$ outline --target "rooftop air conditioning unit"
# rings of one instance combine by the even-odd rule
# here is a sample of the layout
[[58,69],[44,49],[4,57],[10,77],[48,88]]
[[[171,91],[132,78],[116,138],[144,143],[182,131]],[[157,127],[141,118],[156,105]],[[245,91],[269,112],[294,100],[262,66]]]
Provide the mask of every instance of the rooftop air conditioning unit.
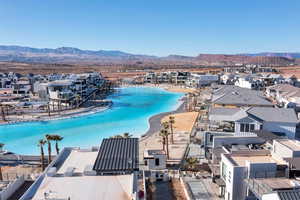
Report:
[[84,169],[83,174],[86,176],[96,176],[97,175],[96,171],[93,170],[93,165],[86,165]]
[[68,167],[64,173],[65,178],[66,177],[70,177],[73,176],[75,169],[75,167]]

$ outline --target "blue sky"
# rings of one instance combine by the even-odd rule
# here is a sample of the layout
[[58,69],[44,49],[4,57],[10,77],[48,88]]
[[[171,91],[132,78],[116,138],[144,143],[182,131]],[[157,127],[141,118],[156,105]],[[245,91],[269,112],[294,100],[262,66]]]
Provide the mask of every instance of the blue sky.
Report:
[[68,46],[96,50],[100,49],[109,50],[120,50],[132,53],[147,54],[163,56],[171,54],[194,55],[201,53],[238,53],[276,51],[300,52],[300,0],[294,0],[158,0],[73,0],[0,0],[0,44],[7,45],[17,45],[54,48],[64,46]]

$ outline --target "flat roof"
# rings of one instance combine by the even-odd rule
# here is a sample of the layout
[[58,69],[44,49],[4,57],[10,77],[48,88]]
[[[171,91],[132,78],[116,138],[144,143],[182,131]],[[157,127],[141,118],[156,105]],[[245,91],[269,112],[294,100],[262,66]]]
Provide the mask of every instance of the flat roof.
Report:
[[248,155],[238,155],[240,156],[231,155],[231,159],[239,166],[246,166],[246,161],[253,163],[277,163],[277,161],[270,156],[272,155],[253,155],[255,156]]
[[[58,170],[56,174],[52,176],[46,176],[41,180],[41,184],[35,190],[34,188],[33,200],[38,200],[45,199],[45,193],[48,199],[77,200],[81,200],[85,199],[92,200],[109,200],[114,199],[127,200],[131,200],[134,187],[134,178],[133,174],[108,176],[86,175],[83,173],[86,166],[93,166],[94,163],[97,157],[98,152],[90,149],[79,149],[73,148],[64,152],[66,153],[61,155],[64,161],[57,161],[62,163],[61,167],[58,167]],[[76,168],[72,176],[65,176],[64,174],[70,166]]]
[[70,167],[74,167],[75,168],[74,173],[83,173],[85,168],[87,165],[91,165],[92,166],[96,159],[97,155],[98,152],[96,150],[95,152],[91,151],[73,150],[72,150],[70,154],[59,169],[57,173],[62,174]]
[[45,193],[49,194],[48,199],[63,199],[67,200],[68,198],[72,200],[110,200],[116,199],[121,200],[128,200],[132,199],[131,195],[132,191],[131,190],[133,178],[132,175],[120,175],[116,176],[85,176],[63,177],[45,177],[40,186],[38,190],[32,199],[37,200],[45,199]]
[[277,142],[282,144],[295,151],[300,151],[300,145],[298,141],[289,139],[280,139],[275,141],[277,141]]

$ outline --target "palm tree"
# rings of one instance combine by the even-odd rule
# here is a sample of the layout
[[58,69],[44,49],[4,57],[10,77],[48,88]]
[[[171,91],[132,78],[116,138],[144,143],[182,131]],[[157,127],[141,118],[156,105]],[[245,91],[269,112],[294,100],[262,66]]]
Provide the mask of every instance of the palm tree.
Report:
[[195,169],[197,164],[198,164],[198,159],[193,157],[188,157],[186,160],[187,165],[188,169],[194,170]]
[[58,135],[52,135],[52,140],[54,140],[56,144],[55,145],[57,156],[59,153],[59,151],[58,142],[62,140],[64,138],[62,136]]
[[76,107],[79,108],[80,102],[82,99],[82,97],[81,96],[77,94],[75,97],[76,101]]
[[5,121],[6,121],[4,109],[4,108],[1,104],[1,110],[2,120]]
[[[0,166],[0,181],[3,181],[3,177],[1,164]],[[0,151],[3,151],[3,148],[5,144],[4,143],[0,143]]]
[[165,137],[165,132],[162,128],[162,131],[161,129],[159,134],[162,138],[161,143],[162,141],[163,151],[165,151],[166,140]]
[[174,140],[173,135],[174,131],[173,133],[173,124],[175,124],[175,117],[173,116],[169,116],[169,122],[171,133],[171,140],[172,144],[174,144]]
[[126,132],[121,135],[120,134],[109,137],[111,138],[131,138],[132,136],[130,133]]
[[160,136],[162,136],[164,141],[165,138],[166,151],[167,157],[167,159],[169,159],[169,141],[168,143],[169,139],[168,138],[170,133],[169,133],[168,129],[169,131],[169,126],[168,122],[163,122],[162,124],[162,128],[160,132]]
[[51,142],[53,139],[53,135],[47,134],[46,134],[45,138],[47,142],[48,146],[48,164],[52,163],[51,162]]
[[43,149],[44,145],[48,142],[46,140],[42,139],[41,138],[38,142],[38,146],[40,147],[41,157],[42,170],[44,171],[45,167],[44,158],[45,160],[44,151],[44,147]]

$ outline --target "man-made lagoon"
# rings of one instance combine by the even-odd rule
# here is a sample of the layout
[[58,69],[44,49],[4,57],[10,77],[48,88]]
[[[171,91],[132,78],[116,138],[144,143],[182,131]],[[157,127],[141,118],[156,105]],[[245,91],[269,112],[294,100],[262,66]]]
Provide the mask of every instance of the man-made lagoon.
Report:
[[108,137],[118,134],[122,134],[128,132],[135,136],[139,136],[145,133],[149,129],[148,119],[152,116],[164,112],[172,111],[177,109],[181,102],[178,100],[185,94],[169,92],[160,88],[144,87],[129,87],[122,88],[108,98],[113,101],[113,105],[110,109],[97,113],[73,118],[40,122],[30,122],[17,124],[5,125],[0,125],[0,143],[5,143],[5,149],[19,154],[39,154],[39,149],[37,145],[38,140],[43,138],[45,134],[58,134],[65,138],[60,143],[60,147],[84,147],[99,146],[102,139]]

